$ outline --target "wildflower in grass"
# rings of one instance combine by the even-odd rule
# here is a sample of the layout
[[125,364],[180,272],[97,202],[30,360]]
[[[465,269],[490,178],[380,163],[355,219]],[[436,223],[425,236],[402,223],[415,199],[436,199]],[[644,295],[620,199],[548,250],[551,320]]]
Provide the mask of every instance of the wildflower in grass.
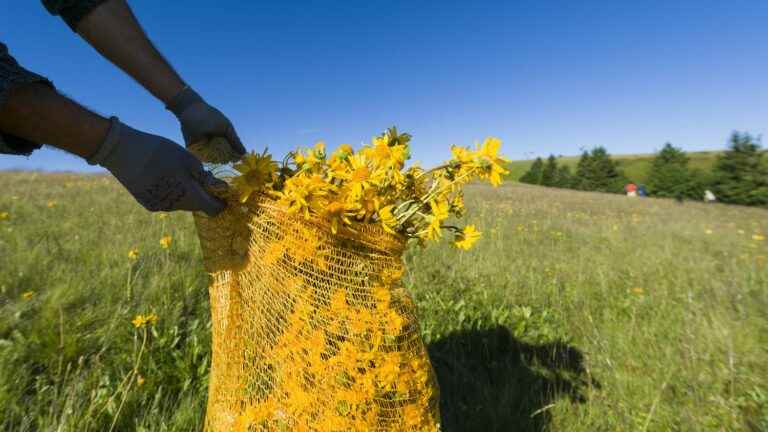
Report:
[[160,212],[156,214],[156,217],[161,220],[167,218],[168,214],[169,213],[162,212]]
[[22,298],[27,301],[31,300],[34,296],[36,294],[32,291],[27,291],[21,294]]
[[8,212],[0,212],[0,221],[6,220],[9,219],[10,216]]
[[134,318],[131,322],[135,328],[141,328],[148,325],[154,325],[158,322],[158,317],[155,313],[151,313],[146,315],[138,314]]
[[480,237],[482,232],[477,231],[474,225],[467,225],[461,232],[457,234],[453,244],[458,248],[465,250],[469,250]]
[[705,233],[709,235],[713,233],[714,232],[710,229],[706,229],[705,232]]
[[643,288],[639,287],[634,287],[636,288],[632,288],[632,292],[638,295],[642,295],[645,292]]
[[137,378],[137,386],[141,386],[145,383],[145,379],[142,375],[138,375]]
[[128,257],[130,260],[134,260],[138,259],[139,255],[139,251],[138,248],[134,248],[128,251]]
[[162,248],[167,249],[171,246],[172,241],[172,237],[170,235],[166,235],[161,238],[159,242]]
[[47,207],[49,208],[53,208],[57,206],[57,205],[56,201],[50,201],[47,203]]
[[758,241],[763,241],[765,240],[765,236],[761,234],[754,234],[752,237],[753,240]]

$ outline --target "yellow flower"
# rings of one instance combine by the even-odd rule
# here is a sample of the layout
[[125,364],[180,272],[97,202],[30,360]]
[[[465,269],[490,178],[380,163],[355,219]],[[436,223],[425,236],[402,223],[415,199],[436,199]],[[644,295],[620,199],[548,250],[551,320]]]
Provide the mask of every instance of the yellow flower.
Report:
[[172,241],[172,237],[169,235],[164,235],[160,240],[160,244],[162,248],[167,249],[171,246]]
[[346,214],[347,210],[343,202],[337,201],[332,201],[326,205],[324,213],[327,221],[328,219],[331,223],[331,230],[333,234],[337,233],[340,223],[344,225],[351,225],[351,222],[348,218]]
[[636,288],[632,288],[632,292],[638,295],[642,295],[645,292],[643,288],[639,287],[634,287]]
[[487,179],[493,186],[497,186],[501,184],[501,175],[509,173],[501,165],[509,161],[498,155],[501,144],[501,140],[494,137],[487,137],[484,141],[483,145],[476,151],[478,167],[481,169],[480,178]]
[[477,231],[474,225],[467,225],[462,231],[461,233],[457,235],[454,244],[457,247],[464,250],[469,250],[480,237],[482,232]]
[[50,201],[47,203],[47,207],[49,208],[53,208],[56,207],[57,203],[54,201]]
[[129,250],[128,254],[128,258],[132,260],[134,260],[138,259],[139,255],[139,251],[138,248],[134,248],[134,249]]
[[443,200],[436,201],[432,200],[434,201],[430,201],[430,206],[434,217],[439,220],[442,221],[449,217],[449,213],[450,207],[447,201]]
[[139,375],[137,377],[137,386],[142,386],[145,382],[145,378],[143,376]]
[[152,325],[156,324],[158,320],[158,316],[154,313],[149,313],[151,314],[145,315],[139,314],[135,316],[133,320],[131,321],[135,328],[139,328],[143,327],[147,325]]
[[454,160],[460,163],[465,164],[472,162],[472,153],[468,148],[454,145],[450,147],[453,155]]
[[407,427],[411,428],[420,425],[424,419],[423,417],[424,415],[425,407],[421,406],[418,404],[408,404],[403,409],[403,418],[405,422]]
[[400,366],[399,359],[394,355],[391,352],[377,368],[377,375],[385,387],[390,387],[397,379],[400,372]]
[[257,154],[252,152],[244,156],[240,162],[234,165],[234,169],[241,173],[232,180],[234,186],[239,193],[240,202],[246,202],[253,193],[261,192],[274,181],[275,176],[277,169],[277,163],[271,160],[271,155],[265,151],[261,154]]
[[9,218],[9,213],[7,212],[0,212],[0,221],[5,220]]
[[270,245],[265,252],[263,259],[265,264],[268,265],[274,264],[276,262],[281,258],[285,250],[285,243],[278,241]]
[[35,293],[32,291],[27,291],[21,294],[22,298],[27,301],[31,300],[34,296]]
[[388,312],[386,319],[386,328],[388,335],[393,336],[398,336],[401,332],[405,319],[398,313],[395,310],[391,309]]
[[156,217],[161,220],[166,218],[168,215],[167,213],[163,212],[158,212],[160,213],[156,213]]
[[344,159],[348,156],[349,156],[355,153],[352,147],[348,144],[341,144],[334,153],[334,155],[337,155],[340,159]]
[[393,230],[397,225],[397,220],[392,212],[393,205],[389,205],[382,208],[378,210],[378,215],[381,221],[384,230],[393,234],[397,233]]
[[761,241],[765,240],[765,236],[761,234],[754,234],[752,237],[753,240],[757,241]]

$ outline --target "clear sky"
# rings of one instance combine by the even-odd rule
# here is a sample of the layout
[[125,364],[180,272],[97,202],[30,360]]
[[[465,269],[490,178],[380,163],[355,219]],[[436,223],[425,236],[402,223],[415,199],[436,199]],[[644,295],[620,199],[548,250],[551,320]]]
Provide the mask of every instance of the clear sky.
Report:
[[[129,2],[151,38],[189,84],[230,117],[248,149],[268,148],[279,157],[289,150],[323,138],[331,148],[341,143],[359,144],[393,123],[414,135],[414,158],[427,166],[447,158],[449,144],[469,144],[490,134],[503,138],[505,154],[514,159],[550,154],[578,154],[580,149],[603,145],[612,153],[652,153],[668,141],[687,150],[721,149],[732,129],[764,134],[768,117],[768,2],[758,0],[632,1],[365,1],[264,2],[260,1],[135,1]],[[158,101],[95,52],[36,1],[0,0],[0,38],[23,65],[52,79],[58,89],[104,115],[115,115],[134,127],[182,141],[175,119]],[[0,155],[0,169],[9,167],[84,170],[89,167],[78,159],[54,150],[41,150],[28,159]]]

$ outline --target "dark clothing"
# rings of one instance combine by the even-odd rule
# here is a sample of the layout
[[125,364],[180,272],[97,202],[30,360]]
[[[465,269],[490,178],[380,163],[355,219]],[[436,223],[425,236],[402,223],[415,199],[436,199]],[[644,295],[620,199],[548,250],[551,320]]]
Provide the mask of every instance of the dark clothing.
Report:
[[59,15],[74,32],[78,23],[93,10],[107,0],[42,0],[43,6],[53,15]]
[[[5,103],[12,89],[17,86],[25,84],[39,82],[53,87],[52,83],[47,79],[20,66],[16,60],[10,55],[6,46],[0,41],[0,107]],[[59,15],[74,30],[79,21],[106,0],[42,0],[43,5],[53,15]],[[29,155],[33,151],[41,147],[41,143],[35,143],[0,131],[0,154]]]

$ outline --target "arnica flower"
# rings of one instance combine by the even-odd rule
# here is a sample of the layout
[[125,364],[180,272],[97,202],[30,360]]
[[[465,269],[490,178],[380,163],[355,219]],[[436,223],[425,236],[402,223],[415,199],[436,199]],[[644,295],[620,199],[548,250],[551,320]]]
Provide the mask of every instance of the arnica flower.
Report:
[[166,235],[160,239],[160,244],[162,248],[167,249],[171,246],[172,241],[172,237],[170,235]]
[[457,236],[454,244],[457,248],[465,250],[469,250],[474,244],[481,236],[481,232],[477,231],[474,225],[467,225]]
[[131,260],[135,260],[138,259],[139,255],[139,250],[136,248],[129,250],[128,254],[128,258]]
[[0,212],[0,221],[9,219],[9,213],[7,212]]
[[151,313],[147,315],[140,314],[135,316],[131,322],[135,328],[141,328],[147,325],[154,325],[158,322],[158,317],[155,313]]
[[497,155],[501,145],[500,139],[493,137],[488,137],[476,153],[478,157],[478,164],[481,169],[480,177],[488,180],[494,186],[500,185],[502,181],[501,175],[505,175],[509,172],[501,166],[509,160]]
[[394,228],[397,224],[397,220],[392,212],[393,205],[389,205],[379,209],[378,214],[383,226],[384,230],[390,233],[395,234]]
[[277,164],[266,151],[260,155],[253,152],[244,156],[241,162],[234,165],[234,169],[242,174],[234,178],[233,183],[239,192],[241,202],[246,202],[253,193],[261,191],[267,186],[273,182],[277,169]]
[[35,293],[32,291],[28,291],[21,294],[22,298],[27,301],[31,300],[34,296]]

